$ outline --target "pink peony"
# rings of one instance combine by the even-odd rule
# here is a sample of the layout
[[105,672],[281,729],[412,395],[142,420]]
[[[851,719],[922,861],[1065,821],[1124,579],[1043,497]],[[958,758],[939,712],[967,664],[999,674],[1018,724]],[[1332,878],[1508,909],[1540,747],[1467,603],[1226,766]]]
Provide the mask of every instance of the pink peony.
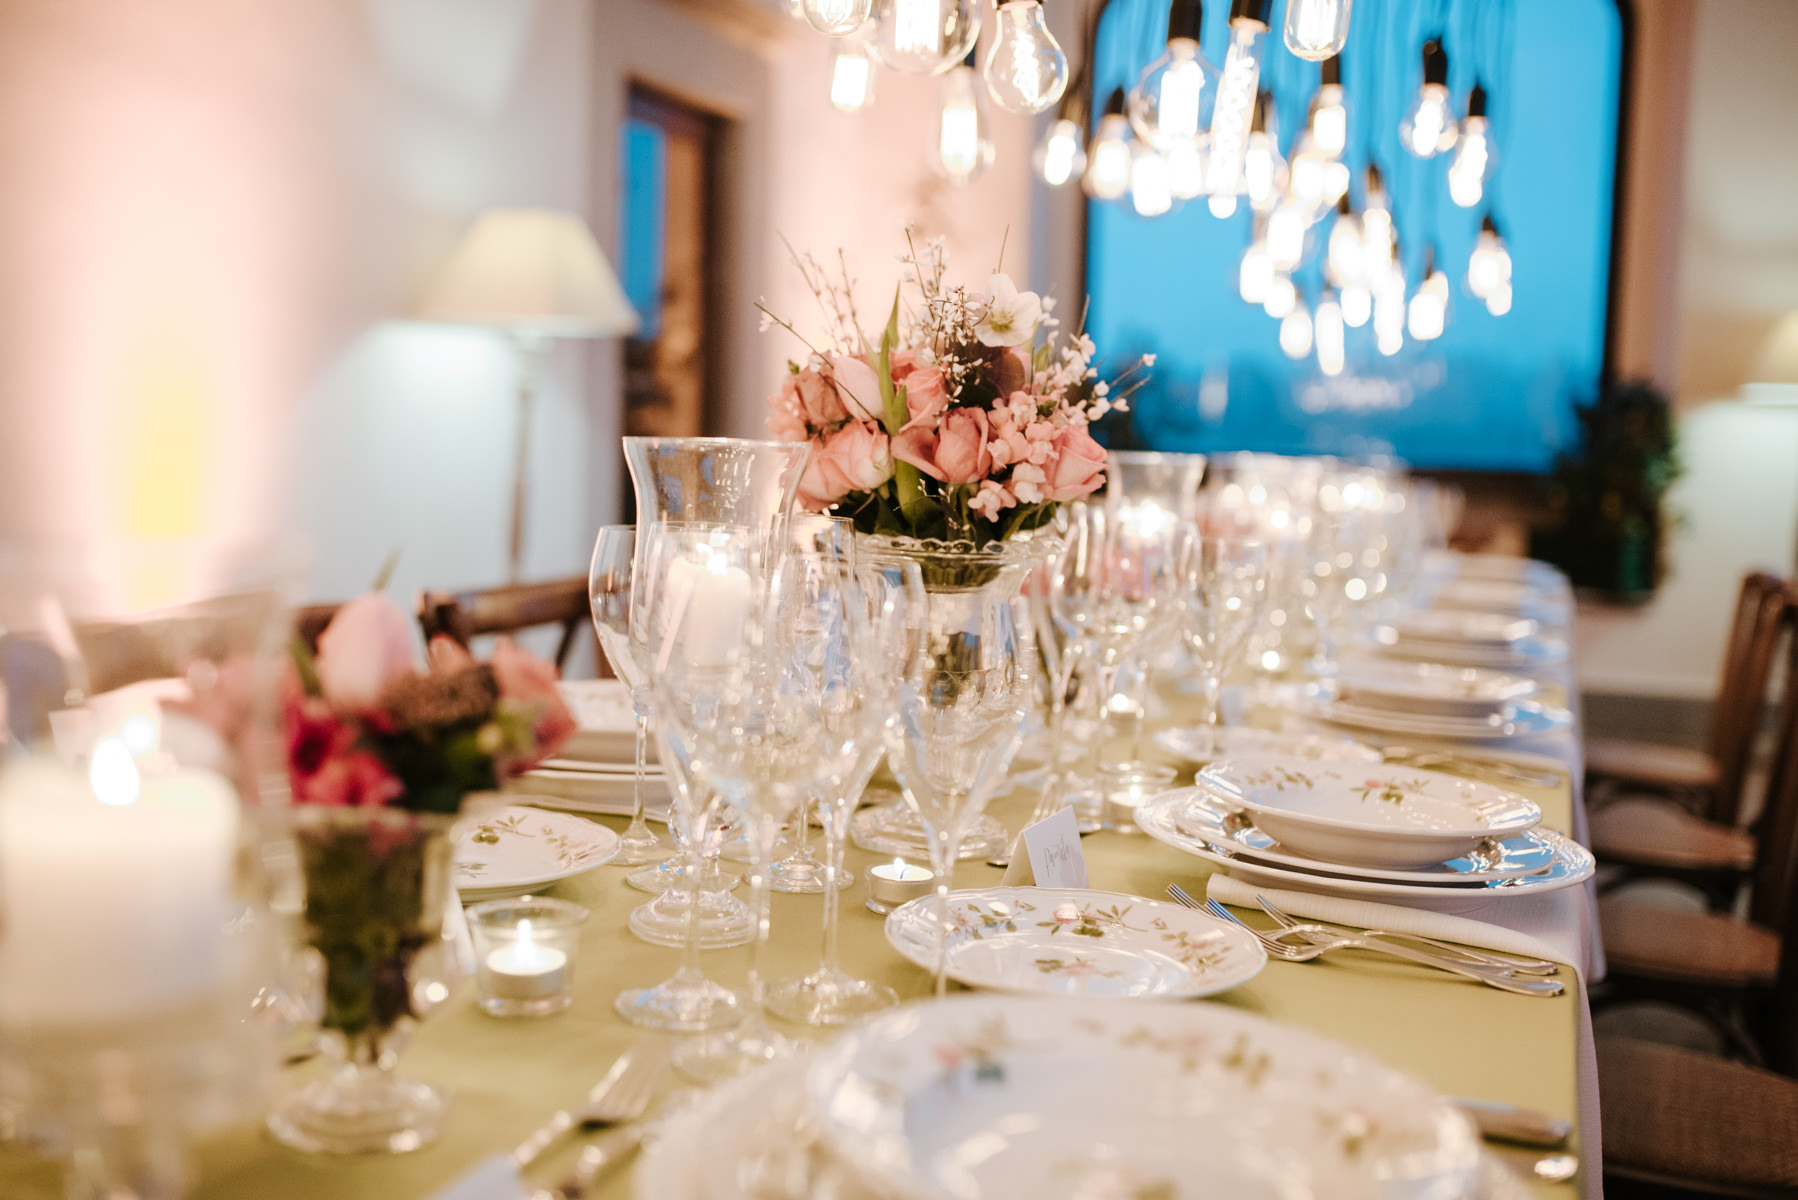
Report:
[[375,592],[344,603],[319,638],[316,667],[324,697],[336,708],[363,712],[377,707],[384,693],[398,680],[413,672],[413,627],[411,619],[386,596]]
[[1048,472],[1047,498],[1057,502],[1076,499],[1097,490],[1104,482],[1106,452],[1089,434],[1084,425],[1071,425],[1058,432],[1053,440],[1054,460]]
[[323,700],[304,696],[296,686],[290,689],[286,710],[287,758],[291,790],[294,802],[339,807],[380,807],[399,797],[405,789],[374,754],[357,748],[356,726],[341,719]]
[[904,380],[905,396],[910,421],[933,419],[947,407],[948,401],[944,375],[941,369],[933,365],[918,367],[908,372]]
[[[490,664],[501,698],[533,706],[538,709],[533,731],[537,746],[537,759],[552,756],[576,730],[577,724],[563,698],[558,685],[559,673],[554,665],[517,646],[507,637],[496,641]],[[535,763],[512,764],[512,770],[522,771]]]
[[939,425],[935,461],[943,480],[951,484],[974,483],[986,477],[993,469],[992,457],[987,445],[988,421],[986,411],[976,408],[958,408],[945,413]]
[[788,378],[788,387],[792,388],[807,423],[814,429],[834,425],[848,418],[848,414],[831,379],[824,373],[809,367]]
[[841,403],[847,410],[845,415],[861,420],[876,421],[881,418],[883,405],[878,377],[871,366],[860,358],[843,355],[830,355],[827,360]]

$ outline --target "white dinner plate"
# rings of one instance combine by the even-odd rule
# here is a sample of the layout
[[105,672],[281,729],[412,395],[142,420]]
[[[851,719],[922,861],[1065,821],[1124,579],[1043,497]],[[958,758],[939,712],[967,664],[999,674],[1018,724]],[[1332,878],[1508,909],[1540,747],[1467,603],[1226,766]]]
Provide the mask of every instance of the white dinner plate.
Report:
[[1431,608],[1441,610],[1478,611],[1532,619],[1542,625],[1559,626],[1566,624],[1571,615],[1571,603],[1565,594],[1558,592],[1550,594],[1527,582],[1469,579],[1451,579],[1439,585],[1429,596]]
[[1392,621],[1390,627],[1399,638],[1472,644],[1487,647],[1510,646],[1536,633],[1537,626],[1534,620],[1501,613],[1438,609],[1420,609],[1403,613]]
[[1501,711],[1505,706],[1531,697],[1539,690],[1535,680],[1485,669],[1435,663],[1366,658],[1342,662],[1335,680],[1337,698],[1358,707],[1446,717],[1483,718]]
[[1536,895],[1576,885],[1590,878],[1596,866],[1592,854],[1583,847],[1555,831],[1539,828],[1535,832],[1556,849],[1555,862],[1547,872],[1490,881],[1471,888],[1449,887],[1384,880],[1331,877],[1257,861],[1180,831],[1177,816],[1186,799],[1177,791],[1158,796],[1135,809],[1137,825],[1151,837],[1201,859],[1228,868],[1229,875],[1250,881],[1264,881],[1274,886],[1333,895],[1401,897],[1406,904],[1426,909],[1459,908],[1471,898]]
[[[560,751],[564,757],[592,762],[634,764],[636,724],[629,688],[619,679],[564,681],[559,685],[562,695],[577,723],[577,729]],[[645,749],[647,762],[657,762],[658,748],[652,725]]]
[[1401,636],[1389,625],[1374,629],[1375,644],[1387,655],[1410,660],[1528,672],[1565,662],[1569,653],[1567,641],[1559,638],[1532,636],[1509,645],[1491,646],[1461,642],[1405,637]]
[[1328,875],[1444,886],[1465,886],[1513,876],[1544,873],[1553,867],[1557,853],[1555,846],[1532,829],[1503,838],[1486,839],[1466,855],[1414,870],[1358,867],[1321,860],[1284,847],[1227,802],[1201,788],[1183,789],[1188,803],[1176,813],[1175,822],[1181,832],[1203,840],[1219,848],[1282,867]]
[[463,830],[457,840],[455,858],[455,884],[465,898],[516,895],[588,872],[610,861],[619,849],[620,837],[606,826],[572,815],[509,804]]
[[1299,692],[1293,703],[1295,712],[1315,719],[1373,731],[1460,740],[1491,740],[1540,736],[1564,731],[1572,725],[1571,710],[1533,700],[1518,701],[1482,718],[1401,712],[1354,703],[1344,699],[1330,700],[1317,688]]
[[[1212,995],[1249,981],[1266,965],[1266,955],[1258,941],[1244,930],[1182,906],[1123,894],[1091,890],[1004,887],[951,892],[948,898],[953,929],[948,942],[947,976],[969,987],[1021,994],[1064,994],[1178,999]],[[903,957],[926,970],[935,971],[942,922],[935,894],[905,903],[887,915],[886,939]]]
[[1438,864],[1469,853],[1487,838],[1508,836],[1539,824],[1542,812],[1536,802],[1484,782],[1402,765],[1313,762],[1269,756],[1244,756],[1215,761],[1197,773],[1196,784],[1252,815],[1254,823],[1288,848],[1317,859],[1349,865],[1412,869]]
[[1339,1043],[1223,1005],[1126,1002],[1092,997],[976,996],[915,1004],[872,1018],[818,1052],[806,1083],[826,1147],[892,1200],[1084,1200],[1096,1197],[1261,1200],[1296,1197],[1461,1197],[1473,1190],[1480,1162],[1480,1141],[1466,1119],[1425,1085]]
[[1199,766],[1225,755],[1251,753],[1273,753],[1301,759],[1371,762],[1380,762],[1383,758],[1378,750],[1355,741],[1346,735],[1337,736],[1297,731],[1269,730],[1244,726],[1221,726],[1209,731],[1202,727],[1162,729],[1153,736],[1154,744],[1164,752],[1188,765]]

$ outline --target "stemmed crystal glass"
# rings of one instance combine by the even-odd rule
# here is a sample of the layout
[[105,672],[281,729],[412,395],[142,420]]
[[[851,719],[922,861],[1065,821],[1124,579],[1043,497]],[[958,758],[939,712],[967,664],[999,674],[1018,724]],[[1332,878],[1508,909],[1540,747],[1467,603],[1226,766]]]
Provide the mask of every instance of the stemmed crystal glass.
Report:
[[662,860],[664,846],[645,821],[645,774],[652,695],[646,664],[639,656],[629,634],[633,608],[634,560],[637,539],[635,526],[611,525],[600,528],[589,570],[589,592],[592,614],[600,645],[616,677],[629,687],[635,719],[635,768],[632,817],[613,862],[623,865],[638,865]]
[[1310,570],[1305,590],[1317,637],[1309,670],[1321,678],[1337,674],[1340,641],[1347,636],[1361,611],[1377,600],[1384,581],[1382,529],[1366,478],[1360,470],[1342,465],[1328,472],[1317,490],[1308,554]]
[[1016,592],[1032,561],[1000,543],[958,556],[955,565],[885,561],[876,573],[881,607],[893,606],[896,616],[882,624],[883,658],[895,686],[894,719],[884,727],[888,760],[908,803],[916,812],[926,832],[941,921],[935,983],[938,997],[946,993],[949,922],[948,896],[962,839],[999,786],[1021,742],[1032,686],[1027,614]]
[[1260,621],[1268,588],[1267,547],[1261,540],[1206,532],[1193,526],[1182,547],[1182,590],[1185,606],[1181,628],[1200,680],[1205,749],[1210,752],[1219,718],[1219,699],[1223,680],[1238,666]]

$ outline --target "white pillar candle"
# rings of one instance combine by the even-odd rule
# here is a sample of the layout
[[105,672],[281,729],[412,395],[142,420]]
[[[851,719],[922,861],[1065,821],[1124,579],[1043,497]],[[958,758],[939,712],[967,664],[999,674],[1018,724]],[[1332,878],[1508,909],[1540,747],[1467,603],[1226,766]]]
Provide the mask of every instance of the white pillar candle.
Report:
[[657,671],[665,670],[675,642],[680,641],[682,661],[692,667],[716,667],[725,665],[742,643],[753,596],[750,578],[744,570],[727,565],[721,557],[711,556],[703,564],[687,558],[675,558],[669,565],[665,599],[668,608],[663,643],[657,659]]
[[[158,1015],[201,997],[220,982],[225,970],[225,925],[232,912],[239,812],[236,796],[223,776],[187,768],[138,780],[126,756],[103,755],[94,780],[74,769],[46,759],[19,760],[0,775],[0,1021],[37,1027],[98,1025]],[[104,784],[107,803],[95,794],[93,782]]]

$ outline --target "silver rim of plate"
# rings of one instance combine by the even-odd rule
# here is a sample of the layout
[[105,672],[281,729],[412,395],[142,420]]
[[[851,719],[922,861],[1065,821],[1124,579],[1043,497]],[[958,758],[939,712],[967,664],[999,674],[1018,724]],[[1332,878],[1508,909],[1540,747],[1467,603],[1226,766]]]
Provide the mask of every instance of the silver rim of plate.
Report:
[[1544,873],[1552,869],[1559,853],[1555,845],[1532,829],[1484,842],[1477,854],[1448,860],[1432,869],[1408,870],[1342,864],[1305,855],[1288,849],[1253,824],[1252,818],[1201,787],[1180,790],[1188,803],[1175,814],[1175,826],[1182,834],[1267,863],[1319,874],[1392,881],[1442,887],[1467,887],[1498,879]]
[[1294,699],[1294,710],[1301,715],[1335,724],[1378,731],[1465,740],[1492,740],[1540,736],[1570,729],[1573,716],[1568,709],[1531,700],[1514,702],[1488,717],[1454,717],[1367,707],[1328,697],[1313,687]]
[[620,849],[620,836],[603,825],[567,814],[518,805],[506,805],[459,832],[455,850],[455,884],[464,898],[494,898],[517,895],[586,873],[610,862]]
[[1399,636],[1390,626],[1375,630],[1376,644],[1383,653],[1403,659],[1506,670],[1523,671],[1561,663],[1568,659],[1569,649],[1566,640],[1540,636],[1527,637],[1508,646],[1494,646]]
[[1596,863],[1589,851],[1565,836],[1539,827],[1534,832],[1555,849],[1555,859],[1548,871],[1459,886],[1400,882],[1354,876],[1358,868],[1343,865],[1335,875],[1279,866],[1257,860],[1182,831],[1178,818],[1188,803],[1184,788],[1157,796],[1135,809],[1136,824],[1148,835],[1165,844],[1215,864],[1230,867],[1230,875],[1271,880],[1280,885],[1295,885],[1301,890],[1367,895],[1403,896],[1415,901],[1461,903],[1473,897],[1537,895],[1580,884],[1592,876]]
[[1266,730],[1241,726],[1220,726],[1212,732],[1217,736],[1208,753],[1203,746],[1205,731],[1197,727],[1162,729],[1152,736],[1154,745],[1165,753],[1190,765],[1202,765],[1231,754],[1270,753],[1305,759],[1373,763],[1383,761],[1380,752],[1347,736],[1295,731]]
[[[969,987],[1015,994],[1081,995],[1178,999],[1212,995],[1241,985],[1259,974],[1268,960],[1258,940],[1238,927],[1185,907],[1129,895],[1091,889],[998,888],[950,892],[948,899],[954,927],[948,946],[947,976]],[[903,904],[888,915],[884,927],[887,940],[904,958],[929,971],[935,968],[938,952],[938,896],[928,895]]]

